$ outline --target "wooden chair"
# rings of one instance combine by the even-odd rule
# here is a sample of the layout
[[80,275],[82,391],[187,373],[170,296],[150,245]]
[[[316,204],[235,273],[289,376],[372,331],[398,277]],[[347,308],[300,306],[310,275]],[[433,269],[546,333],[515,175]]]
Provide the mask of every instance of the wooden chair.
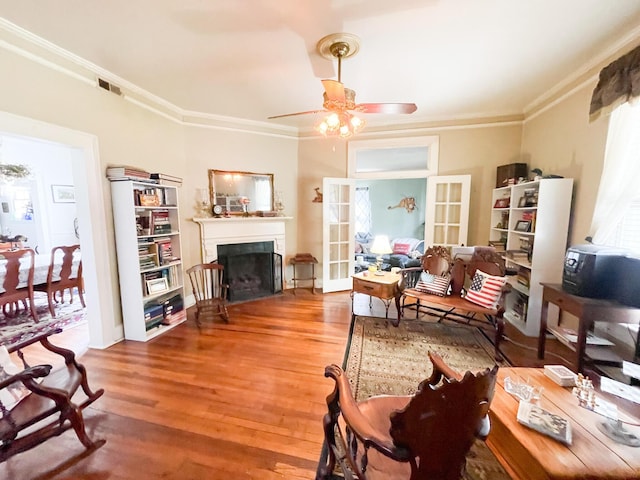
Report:
[[449,480],[462,478],[466,464],[466,456],[476,438],[486,440],[490,429],[488,413],[494,391],[498,366],[475,374],[468,371],[463,376],[448,367],[438,354],[429,353],[433,368],[432,376],[421,383],[414,396],[375,396],[359,403],[354,400],[348,378],[339,366],[333,364],[325,368],[325,376],[335,380],[335,389],[327,398],[328,412],[324,418],[325,445],[329,451],[326,461],[318,470],[318,480],[330,479],[337,461],[346,480],[410,479]]
[[[26,396],[9,408],[0,401],[0,463],[14,455],[32,448],[72,428],[86,449],[95,449],[104,444],[105,440],[92,441],[86,432],[82,413],[83,409],[96,400],[105,392],[101,389],[94,392],[89,388],[85,367],[77,362],[72,351],[50,344],[49,337],[63,330],[55,329],[40,334],[23,342],[6,348],[9,353],[15,352],[22,361],[22,370],[14,374],[0,376],[0,390],[7,390],[15,386],[16,382],[21,383],[28,391]],[[30,367],[25,359],[24,348],[38,342],[49,351],[64,357],[64,366],[54,371],[51,365],[41,365]],[[74,403],[73,398],[80,387],[84,395],[80,399],[83,403]]]
[[73,288],[76,288],[82,305],[85,308],[86,306],[83,294],[82,262],[80,259],[80,245],[72,245],[70,246],[60,246],[54,247],[51,251],[51,256],[46,283],[34,286],[34,291],[44,292],[47,294],[48,304],[51,316],[55,318],[55,312],[54,303],[58,302],[57,294],[60,294],[60,303],[64,303],[64,291],[68,288],[70,296],[70,302],[73,303]]
[[[499,346],[504,334],[504,295],[510,288],[508,282],[502,289],[502,293],[496,308],[490,308],[473,303],[465,298],[466,289],[478,269],[489,275],[503,277],[506,272],[504,259],[491,247],[475,247],[474,252],[468,262],[451,258],[448,249],[439,246],[428,248],[421,260],[422,266],[404,269],[400,271],[401,278],[399,291],[395,299],[398,315],[397,320],[391,322],[396,327],[407,310],[415,310],[417,319],[420,313],[437,317],[441,321],[447,320],[463,324],[476,326],[494,332],[495,359],[500,359]],[[447,295],[439,296],[423,292],[415,288],[423,270],[435,275],[450,274],[450,289]]]
[[[5,251],[0,252],[0,266],[3,270],[4,276],[2,283],[2,289],[4,290],[0,295],[0,304],[5,315],[10,316],[14,316],[20,302],[29,310],[34,321],[38,323],[38,317],[34,305],[34,288],[33,284],[34,270],[34,251],[31,249],[21,249],[23,250]],[[27,285],[20,287],[21,284]],[[27,308],[27,299],[29,303]]]
[[187,270],[196,302],[196,310],[195,317],[198,328],[201,328],[201,315],[209,315],[220,316],[225,322],[229,321],[227,306],[228,285],[223,282],[224,266],[218,263],[208,263],[195,265]]

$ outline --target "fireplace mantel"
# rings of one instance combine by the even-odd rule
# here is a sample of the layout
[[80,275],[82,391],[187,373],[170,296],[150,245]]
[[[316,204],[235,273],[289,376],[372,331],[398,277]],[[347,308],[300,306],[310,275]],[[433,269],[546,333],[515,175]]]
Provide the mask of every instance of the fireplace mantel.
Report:
[[293,217],[250,217],[235,216],[227,218],[196,217],[191,220],[200,225],[201,249],[201,257],[204,264],[217,259],[217,246],[223,244],[246,243],[265,241],[274,241],[274,252],[285,257],[285,223]]

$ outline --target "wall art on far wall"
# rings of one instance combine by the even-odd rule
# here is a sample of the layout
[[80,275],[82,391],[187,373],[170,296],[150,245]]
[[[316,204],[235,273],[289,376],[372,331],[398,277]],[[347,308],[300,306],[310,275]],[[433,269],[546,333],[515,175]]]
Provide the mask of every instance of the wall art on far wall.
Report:
[[55,203],[75,203],[75,191],[73,185],[51,185],[53,201]]

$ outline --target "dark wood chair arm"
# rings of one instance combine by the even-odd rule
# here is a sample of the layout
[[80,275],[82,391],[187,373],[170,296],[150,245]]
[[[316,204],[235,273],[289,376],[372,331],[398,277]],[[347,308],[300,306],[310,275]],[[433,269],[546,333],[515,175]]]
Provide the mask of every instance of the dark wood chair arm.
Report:
[[367,446],[371,446],[382,453],[393,458],[398,458],[397,449],[392,442],[385,441],[384,437],[388,435],[388,432],[383,432],[373,426],[369,421],[360,411],[357,403],[354,398],[350,385],[346,376],[343,371],[339,366],[333,364],[325,367],[325,377],[331,378],[335,381],[338,394],[340,409],[343,419],[355,435]]
[[27,384],[29,380],[33,381],[33,379],[48,376],[52,368],[52,365],[37,365],[39,366],[30,367],[18,373],[6,378],[0,382],[0,389],[4,389],[15,382],[21,382],[29,388]]
[[[429,352],[429,357],[433,365],[433,372],[431,377],[428,382],[433,385],[441,380],[440,379],[444,376],[447,380],[455,380],[460,381],[463,377],[463,375],[450,367],[446,364],[439,354],[433,352]],[[432,379],[434,379],[436,383],[432,383]],[[437,380],[433,377],[437,376]]]
[[399,270],[400,280],[398,284],[401,291],[407,288],[414,288],[423,270],[422,266],[415,267],[410,267]]
[[22,349],[28,346],[41,341],[52,335],[62,332],[62,328],[56,328],[41,333],[31,338],[25,340],[21,342],[13,344],[7,347],[8,352],[11,353]]

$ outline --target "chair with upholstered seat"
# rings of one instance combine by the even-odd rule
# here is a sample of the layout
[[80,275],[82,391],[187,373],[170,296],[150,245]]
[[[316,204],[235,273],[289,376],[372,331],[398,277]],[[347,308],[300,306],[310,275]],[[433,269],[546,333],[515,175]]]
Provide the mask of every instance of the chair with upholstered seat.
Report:
[[[68,288],[70,296],[70,303],[73,303],[73,290],[75,287],[83,307],[86,307],[83,292],[82,263],[80,256],[80,245],[72,245],[70,246],[58,246],[53,248],[51,252],[51,256],[46,283],[34,286],[35,291],[45,292],[47,294],[49,310],[52,316],[55,317],[55,313],[54,302],[64,303],[64,293]],[[59,301],[57,295],[60,294]]]
[[205,263],[196,265],[188,269],[187,273],[189,277],[196,303],[195,321],[199,329],[202,325],[201,320],[201,316],[211,315],[220,317],[227,323],[229,319],[227,308],[228,285],[224,283],[224,266],[218,263]]
[[[6,251],[0,252],[0,270],[1,268],[0,280],[2,287],[2,291],[0,294],[0,302],[3,312],[6,316],[14,316],[20,302],[25,308],[29,308],[32,317],[35,322],[38,322],[38,316],[34,307],[34,288],[33,284],[34,270],[34,251],[31,249],[20,249],[22,250]],[[27,300],[29,303],[27,307]]]
[[375,396],[356,404],[347,376],[337,364],[326,367],[324,375],[335,380],[335,390],[327,397],[328,411],[324,418],[325,445],[328,450],[327,460],[319,469],[317,479],[330,479],[337,462],[346,479],[372,480],[376,479],[449,480],[461,478],[465,470],[467,453],[476,439],[486,439],[490,429],[488,413],[494,391],[498,366],[477,373],[467,372],[462,375],[452,369],[436,354],[429,353],[433,368],[433,374],[418,386],[417,393],[411,396]]

